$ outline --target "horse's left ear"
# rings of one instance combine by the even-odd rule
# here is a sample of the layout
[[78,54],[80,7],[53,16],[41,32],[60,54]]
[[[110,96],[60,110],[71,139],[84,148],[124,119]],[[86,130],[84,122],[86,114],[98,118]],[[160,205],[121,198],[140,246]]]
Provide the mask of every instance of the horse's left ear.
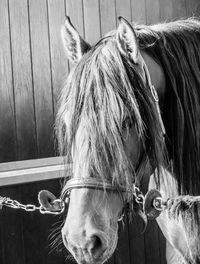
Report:
[[116,32],[116,36],[118,48],[119,48],[121,53],[127,56],[127,55],[132,59],[134,63],[137,63],[138,62],[139,48],[138,46],[136,33],[132,26],[130,25],[128,21],[121,17],[119,17],[119,24],[118,28]]
[[65,51],[68,58],[70,60],[74,63],[76,63],[82,58],[83,54],[87,52],[90,48],[90,45],[80,36],[78,32],[74,27],[71,22],[69,17],[66,17],[65,24],[62,26],[61,31],[61,36],[62,38]]

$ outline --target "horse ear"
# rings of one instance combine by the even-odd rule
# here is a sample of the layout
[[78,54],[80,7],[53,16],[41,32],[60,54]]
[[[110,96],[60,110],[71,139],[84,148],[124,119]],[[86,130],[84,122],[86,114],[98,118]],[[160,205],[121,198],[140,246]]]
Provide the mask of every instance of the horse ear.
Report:
[[136,33],[132,26],[130,25],[128,21],[121,17],[119,17],[119,23],[120,21],[116,34],[117,43],[119,50],[120,48],[121,53],[127,56],[127,55],[132,59],[134,63],[136,63],[138,62],[139,48],[138,46]]
[[82,57],[84,53],[85,53],[90,49],[90,45],[82,38],[72,24],[69,17],[66,17],[65,24],[62,26],[61,31],[61,35],[65,51],[67,55],[68,59],[70,59],[73,63],[77,63]]

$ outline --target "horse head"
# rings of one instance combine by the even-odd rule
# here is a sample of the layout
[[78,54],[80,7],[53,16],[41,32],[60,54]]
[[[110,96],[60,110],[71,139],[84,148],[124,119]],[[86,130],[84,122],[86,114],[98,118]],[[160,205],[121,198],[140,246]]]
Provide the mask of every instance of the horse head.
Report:
[[[74,64],[63,90],[56,123],[59,143],[62,152],[72,164],[72,175],[70,181],[63,187],[63,199],[68,198],[70,199],[67,215],[62,231],[62,236],[64,244],[74,257],[78,263],[104,263],[113,253],[117,244],[118,234],[118,221],[126,204],[131,203],[136,192],[136,183],[140,184],[141,178],[150,176],[164,161],[163,125],[159,110],[157,94],[162,98],[164,89],[164,75],[160,66],[140,48],[137,33],[131,25],[123,18],[119,18],[119,25],[116,31],[109,33],[96,44],[92,46],[85,42],[67,18],[62,30],[62,38],[67,56]],[[153,80],[155,87],[151,84]]]

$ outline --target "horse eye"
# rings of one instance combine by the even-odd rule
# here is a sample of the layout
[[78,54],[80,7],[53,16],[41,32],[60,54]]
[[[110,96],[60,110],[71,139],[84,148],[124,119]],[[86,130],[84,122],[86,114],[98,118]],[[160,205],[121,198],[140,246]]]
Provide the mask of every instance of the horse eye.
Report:
[[133,120],[129,117],[125,118],[125,119],[122,124],[122,128],[125,129],[129,128],[130,129],[133,125]]

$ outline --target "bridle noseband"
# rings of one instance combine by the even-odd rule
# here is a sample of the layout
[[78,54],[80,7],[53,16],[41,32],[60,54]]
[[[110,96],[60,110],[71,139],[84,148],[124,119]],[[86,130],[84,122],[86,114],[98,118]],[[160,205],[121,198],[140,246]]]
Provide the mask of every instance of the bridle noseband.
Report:
[[[107,191],[119,193],[122,201],[124,205],[124,202],[123,193],[127,192],[126,191],[126,189],[122,187],[118,187],[111,184],[110,182],[106,181],[102,181],[95,178],[71,178],[66,184],[61,194],[61,200],[66,202],[67,199],[67,204],[69,203],[71,191],[73,189],[82,189],[84,188],[96,190]],[[121,215],[118,220],[119,221],[121,221],[123,219],[124,215],[124,206]]]
[[[122,211],[120,216],[117,221],[122,221],[126,211],[127,213],[127,205],[131,203],[132,205],[136,202],[138,204],[142,206],[142,211],[144,211],[147,216],[152,219],[158,216],[160,212],[154,209],[152,214],[151,201],[148,200],[151,198],[152,202],[154,198],[161,197],[161,196],[158,191],[155,194],[153,191],[149,197],[149,191],[146,196],[143,195],[139,188],[134,185],[133,185],[131,189],[127,190],[125,187],[121,187],[113,185],[109,182],[104,182],[95,178],[71,178],[66,184],[62,192],[60,200],[64,202],[64,204],[69,204],[71,191],[74,189],[84,189],[82,188],[97,190],[112,192],[114,192],[120,194],[120,195],[123,205]],[[124,200],[124,194],[126,194],[126,198]],[[151,208],[151,217],[149,213],[149,212]]]

